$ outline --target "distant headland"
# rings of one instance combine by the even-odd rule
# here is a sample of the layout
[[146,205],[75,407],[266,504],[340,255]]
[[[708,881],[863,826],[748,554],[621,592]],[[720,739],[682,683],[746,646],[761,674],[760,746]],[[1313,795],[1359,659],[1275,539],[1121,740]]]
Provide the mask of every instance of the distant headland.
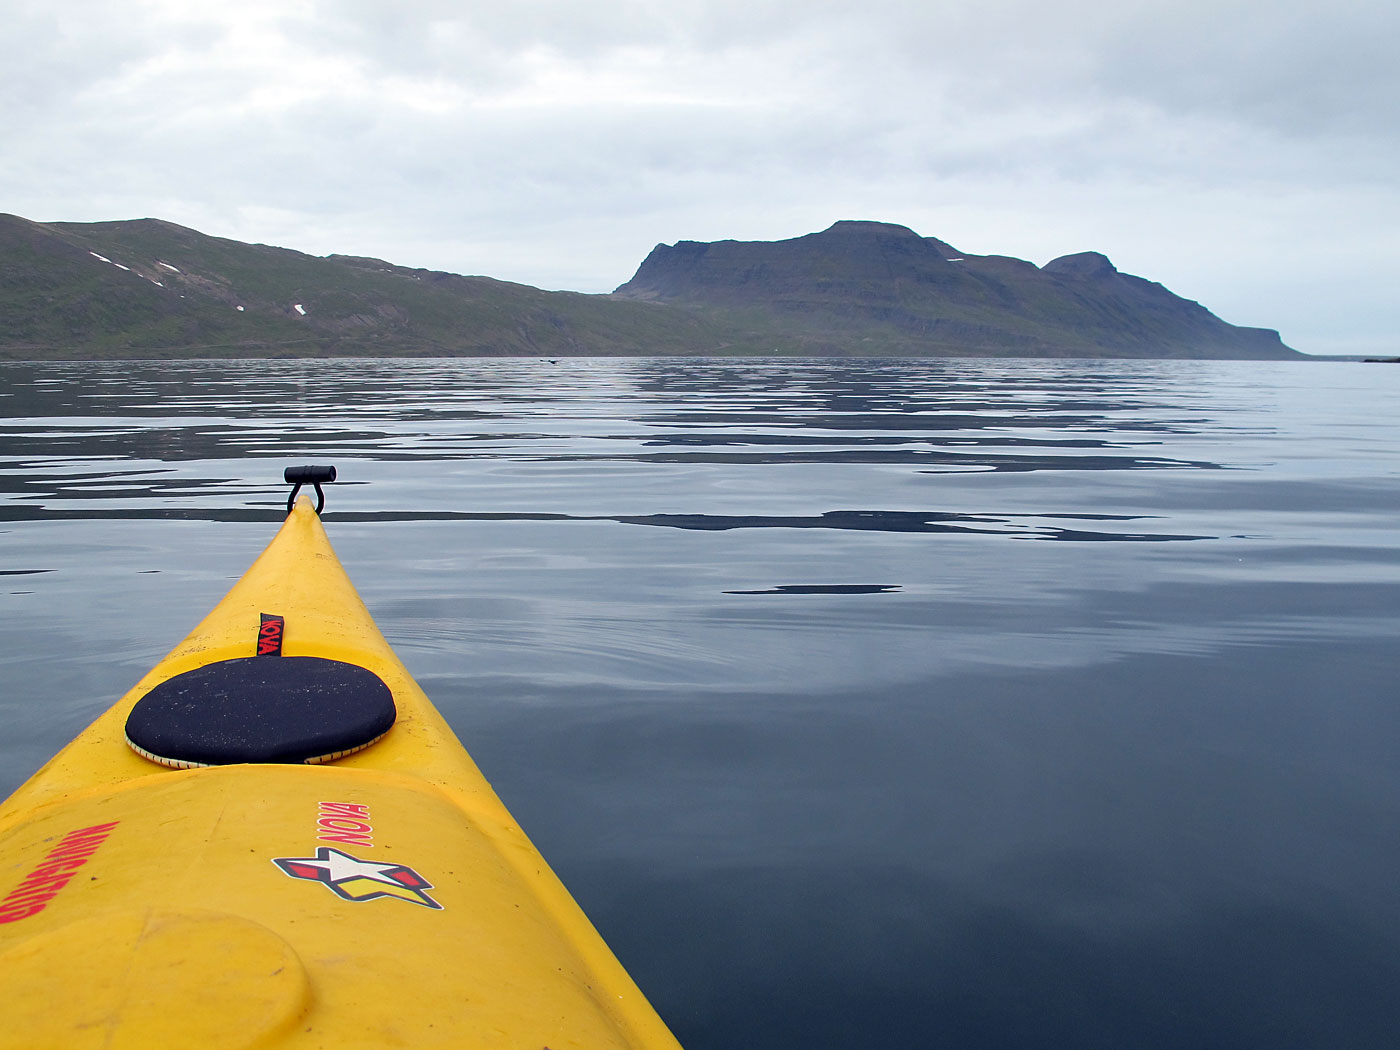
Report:
[[291,250],[218,238],[157,219],[88,223],[44,223],[0,214],[0,359],[37,359],[355,356],[586,356],[663,355],[950,356],[1174,358],[1302,358],[1272,330],[1234,326],[1158,284],[1120,272],[1096,251],[1067,255],[1041,266],[1006,256],[969,254],[900,225],[844,220],[819,233],[773,242],[681,242],[655,247],[631,279],[609,294],[553,292],[478,276],[464,276],[346,255],[315,257]]

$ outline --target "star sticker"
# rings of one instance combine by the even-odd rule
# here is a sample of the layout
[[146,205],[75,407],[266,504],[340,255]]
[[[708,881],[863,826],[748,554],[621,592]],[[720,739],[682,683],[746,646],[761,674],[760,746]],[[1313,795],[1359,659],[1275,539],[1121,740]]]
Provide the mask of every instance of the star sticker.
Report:
[[358,902],[388,896],[440,910],[443,906],[424,892],[433,885],[411,868],[403,865],[363,861],[332,847],[318,847],[315,857],[273,858],[273,863],[286,874],[294,878],[320,882],[344,899]]

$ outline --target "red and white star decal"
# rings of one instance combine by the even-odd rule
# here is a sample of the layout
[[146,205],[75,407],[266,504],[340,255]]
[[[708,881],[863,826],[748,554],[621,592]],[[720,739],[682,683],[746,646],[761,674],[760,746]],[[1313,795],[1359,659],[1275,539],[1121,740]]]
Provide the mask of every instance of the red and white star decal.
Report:
[[439,910],[443,907],[425,892],[433,885],[411,868],[403,865],[363,861],[332,847],[318,847],[315,857],[273,858],[273,863],[286,874],[297,879],[320,882],[344,899],[359,902],[384,897],[393,897]]

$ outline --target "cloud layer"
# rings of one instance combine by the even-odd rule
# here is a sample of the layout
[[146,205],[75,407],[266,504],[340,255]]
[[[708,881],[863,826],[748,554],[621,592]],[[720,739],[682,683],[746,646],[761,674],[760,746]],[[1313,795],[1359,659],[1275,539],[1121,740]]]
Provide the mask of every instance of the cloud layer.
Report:
[[7,142],[0,152],[0,208],[37,219],[93,220],[154,215],[222,235],[323,253],[341,251],[556,288],[602,291],[624,282],[656,241],[795,237],[848,217],[900,222],[974,252],[1010,254],[1038,261],[1090,247],[1239,323],[1279,327],[1289,343],[1310,352],[1399,351],[1391,290],[1400,274],[1397,195],[1400,67],[1386,51],[1400,33],[1395,5],[1297,0],[1252,4],[986,0],[974,5],[707,0],[676,10],[652,3],[515,0],[510,5],[423,0],[409,7],[376,0],[46,5],[25,0],[6,13],[7,60],[0,79]]

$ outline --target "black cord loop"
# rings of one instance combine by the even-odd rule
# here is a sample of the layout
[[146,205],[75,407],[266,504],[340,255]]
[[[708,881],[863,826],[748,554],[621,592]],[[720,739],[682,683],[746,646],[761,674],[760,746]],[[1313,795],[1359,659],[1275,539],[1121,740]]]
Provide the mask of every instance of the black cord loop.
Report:
[[324,508],[325,498],[321,484],[334,482],[336,478],[336,470],[334,466],[324,465],[306,465],[286,468],[284,472],[284,481],[293,486],[287,502],[287,514],[291,513],[295,505],[296,498],[303,485],[309,484],[313,487],[317,497],[316,514],[320,514]]

